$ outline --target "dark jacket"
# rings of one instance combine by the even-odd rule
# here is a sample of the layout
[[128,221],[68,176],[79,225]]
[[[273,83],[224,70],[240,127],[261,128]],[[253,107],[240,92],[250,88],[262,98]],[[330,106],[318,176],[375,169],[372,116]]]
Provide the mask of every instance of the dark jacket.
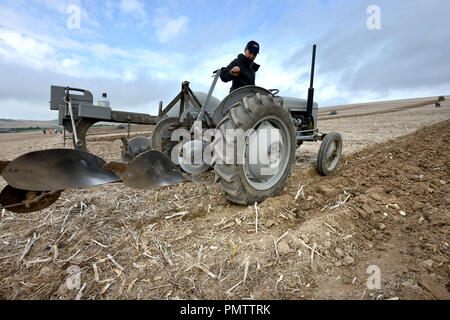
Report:
[[[255,85],[255,72],[259,70],[260,65],[257,64],[243,54],[239,54],[237,58],[232,61],[227,67],[221,68],[220,78],[224,82],[228,82],[232,80],[232,86],[230,92],[247,85]],[[230,70],[237,65],[240,69],[240,74],[237,76],[233,76],[230,74]]]

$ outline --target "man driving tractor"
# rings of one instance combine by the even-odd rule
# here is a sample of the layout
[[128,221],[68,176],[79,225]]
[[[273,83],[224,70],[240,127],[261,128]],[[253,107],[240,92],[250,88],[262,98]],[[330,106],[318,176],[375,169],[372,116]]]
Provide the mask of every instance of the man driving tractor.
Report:
[[255,41],[249,41],[244,50],[244,54],[239,54],[237,58],[235,59],[226,67],[221,68],[220,78],[223,82],[227,82],[232,81],[232,87],[230,88],[230,92],[247,85],[255,85],[255,74],[258,70],[260,66],[254,62],[259,51],[259,44]]

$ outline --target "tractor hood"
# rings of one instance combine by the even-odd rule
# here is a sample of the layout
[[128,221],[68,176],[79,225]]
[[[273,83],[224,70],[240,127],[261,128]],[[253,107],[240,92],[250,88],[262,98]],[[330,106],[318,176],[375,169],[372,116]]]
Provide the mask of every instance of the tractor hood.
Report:
[[[290,111],[307,111],[307,100],[298,98],[282,96],[283,102],[283,107],[289,110]],[[313,113],[317,111],[318,107],[318,103],[314,101],[313,106]]]

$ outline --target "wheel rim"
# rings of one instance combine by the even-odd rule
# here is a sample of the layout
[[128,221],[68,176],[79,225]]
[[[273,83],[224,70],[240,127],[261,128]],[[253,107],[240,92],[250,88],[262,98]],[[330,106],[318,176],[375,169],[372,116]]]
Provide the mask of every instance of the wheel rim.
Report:
[[[244,163],[243,168],[246,181],[254,188],[258,190],[266,190],[276,185],[283,175],[289,162],[289,156],[291,152],[291,138],[289,134],[289,130],[285,123],[278,117],[274,116],[267,116],[260,120],[254,127],[252,133],[247,136],[244,152]],[[254,143],[252,146],[249,145],[257,141],[258,144],[255,157]],[[267,142],[263,137],[269,135]],[[262,159],[263,164],[259,163]],[[255,164],[255,159],[258,162]]]
[[169,124],[162,129],[161,134],[160,147],[161,145],[161,151],[165,153],[170,155],[171,150],[172,152],[173,144],[172,146],[173,142],[171,140],[171,133],[173,130],[173,125],[171,124]]
[[336,166],[339,160],[340,155],[341,151],[341,143],[340,139],[336,138],[330,143],[330,144],[325,154],[325,165],[328,171],[332,171]]
[[175,130],[178,119],[173,118],[168,118],[161,120],[167,123],[161,123],[155,127],[154,133],[158,130],[158,138],[154,146],[152,140],[152,149],[158,149],[162,152],[170,156],[173,148],[178,142],[171,141],[171,136],[173,131]]

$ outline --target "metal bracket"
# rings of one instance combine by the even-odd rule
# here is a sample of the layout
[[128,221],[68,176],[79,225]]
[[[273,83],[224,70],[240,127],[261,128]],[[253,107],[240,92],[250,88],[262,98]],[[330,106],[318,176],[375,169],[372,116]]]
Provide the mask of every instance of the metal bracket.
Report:
[[214,77],[214,78],[211,86],[204,104],[203,105],[198,115],[197,120],[198,121],[202,121],[205,114],[206,108],[209,102],[211,97],[214,90],[220,74],[220,69],[213,71]]
[[74,119],[73,112],[72,103],[70,97],[65,96],[65,102],[67,103],[71,121],[72,128],[73,130],[74,140],[75,146],[81,147],[82,145],[82,143],[78,138],[76,127]]

